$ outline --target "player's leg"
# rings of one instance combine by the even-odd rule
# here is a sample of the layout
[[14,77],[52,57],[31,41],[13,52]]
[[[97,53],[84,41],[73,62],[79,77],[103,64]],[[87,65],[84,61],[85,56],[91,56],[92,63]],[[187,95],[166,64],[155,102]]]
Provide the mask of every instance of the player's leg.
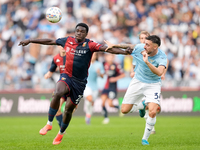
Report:
[[119,109],[119,105],[115,105],[113,104],[113,100],[116,98],[117,94],[116,90],[110,90],[108,94],[108,97],[107,101],[110,107],[113,107]]
[[105,124],[109,123],[108,113],[106,108],[105,105],[106,101],[108,97],[107,94],[103,94],[101,95],[102,105],[102,111],[104,118],[103,122],[101,123]]
[[92,95],[88,95],[87,97],[86,95],[85,101],[86,109],[86,113],[85,120],[87,124],[90,124],[90,122],[93,110],[93,99]]
[[60,100],[60,105],[58,110],[56,114],[56,118],[59,125],[61,128],[61,124],[63,117],[61,110],[61,108],[65,100],[62,96]]
[[126,113],[137,111],[139,109],[141,109],[145,106],[141,105],[141,100],[143,96],[142,90],[143,86],[143,83],[138,80],[134,78],[131,81],[127,90],[124,97],[121,108],[121,112],[124,114],[128,114]]
[[54,146],[55,145],[60,144],[61,141],[63,137],[63,135],[65,132],[65,131],[67,128],[71,120],[73,111],[76,106],[71,100],[67,100],[66,102],[65,109],[63,117],[63,119],[59,133],[57,135],[53,141]]
[[149,115],[147,117],[145,129],[144,134],[142,140],[142,144],[145,145],[149,145],[148,140],[149,137],[156,122],[156,117],[157,111],[159,107],[160,103],[160,97],[161,87],[161,83],[154,83],[150,84],[146,84],[145,89],[144,87],[145,103],[148,104]]
[[109,106],[112,107],[119,109],[119,106],[118,105],[114,105],[113,102],[113,100],[108,98],[107,101]]
[[148,104],[149,112],[149,116],[147,117],[145,129],[144,134],[142,140],[142,144],[145,145],[149,145],[148,141],[147,143],[149,137],[156,122],[156,115],[158,107],[158,104],[151,102]]
[[85,106],[85,111],[86,113],[85,120],[87,124],[90,124],[90,122],[93,110],[93,92],[91,88],[87,86],[86,87],[84,91]]
[[134,78],[131,81],[127,90],[124,97],[121,108],[121,112],[124,114],[128,114],[127,113],[135,111],[140,109],[144,109],[144,105],[142,103],[142,98],[144,97],[142,89],[143,89],[143,83]]
[[68,86],[63,82],[57,82],[55,91],[53,97],[52,101],[51,101],[49,110],[48,115],[48,120],[47,125],[46,125],[38,132],[42,135],[45,135],[48,131],[52,129],[52,124],[54,117],[56,114],[59,108],[60,104],[60,99],[61,97],[69,92]]

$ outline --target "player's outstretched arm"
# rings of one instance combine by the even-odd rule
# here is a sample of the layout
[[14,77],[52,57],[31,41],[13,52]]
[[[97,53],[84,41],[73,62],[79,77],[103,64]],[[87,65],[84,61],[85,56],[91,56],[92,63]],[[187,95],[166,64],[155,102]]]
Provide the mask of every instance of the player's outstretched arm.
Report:
[[20,42],[18,46],[25,46],[29,44],[30,43],[40,44],[47,45],[56,45],[56,40],[50,39],[26,39],[28,40],[24,40]]
[[125,49],[129,48],[134,49],[134,47],[137,45],[133,44],[112,44],[111,42],[104,40],[104,41],[108,46],[106,50],[107,52],[108,49],[115,48],[120,48]]
[[117,54],[130,55],[132,53],[132,49],[128,48],[130,49],[123,50],[118,48],[112,48],[108,49],[106,48],[108,47],[104,46],[100,48],[100,51],[108,52],[113,54]]

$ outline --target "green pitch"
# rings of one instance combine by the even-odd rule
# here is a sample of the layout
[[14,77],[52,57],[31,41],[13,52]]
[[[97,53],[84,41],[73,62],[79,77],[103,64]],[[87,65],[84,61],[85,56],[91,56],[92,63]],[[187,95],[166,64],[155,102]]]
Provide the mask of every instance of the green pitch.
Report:
[[53,125],[53,129],[47,133],[47,135],[43,136],[39,134],[39,130],[45,125],[47,121],[47,117],[0,117],[0,150],[13,150],[17,149],[22,150],[140,150],[144,149],[163,150],[200,150],[200,117],[171,117],[157,116],[157,122],[155,127],[156,131],[156,134],[150,136],[149,140],[150,146],[141,146],[141,140],[143,133],[145,124],[145,120],[139,117],[123,116],[125,117],[110,117],[110,123],[106,125],[101,124],[103,117],[93,117],[90,125],[86,125],[84,121],[84,117],[73,117],[71,123],[66,131],[67,132],[64,136],[61,144],[57,145],[52,145],[52,142],[59,130],[56,120],[54,120]]

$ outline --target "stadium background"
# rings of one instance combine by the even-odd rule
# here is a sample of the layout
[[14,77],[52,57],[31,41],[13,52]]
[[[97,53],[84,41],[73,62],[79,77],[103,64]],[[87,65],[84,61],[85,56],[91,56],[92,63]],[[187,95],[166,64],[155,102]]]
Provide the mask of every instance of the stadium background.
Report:
[[[166,112],[185,113],[195,115],[199,115],[200,107],[200,28],[200,2],[196,0],[107,0],[18,0],[2,0],[0,10],[0,91],[0,116],[15,115],[28,115],[47,114],[46,108],[49,104],[51,98],[51,94],[60,73],[55,73],[51,79],[44,79],[44,75],[48,70],[52,59],[59,51],[56,46],[45,46],[34,44],[30,44],[25,47],[18,46],[20,41],[29,38],[55,38],[74,35],[74,27],[79,22],[86,22],[90,27],[88,38],[92,39],[97,42],[103,43],[103,40],[108,40],[114,43],[139,43],[138,35],[140,31],[145,30],[161,37],[162,43],[160,48],[167,54],[169,62],[169,67],[162,85],[162,99],[161,103],[164,109],[162,114]],[[116,62],[121,64],[127,76],[118,82],[118,88],[120,92],[116,103],[122,99],[125,91],[131,79],[129,76],[132,58],[130,56],[116,55]],[[58,6],[62,11],[62,18],[60,22],[55,24],[49,23],[45,18],[45,12],[47,8],[52,6]],[[23,105],[25,110],[32,106],[38,108],[40,111],[26,113],[18,108]],[[99,90],[103,88],[106,77],[98,80]],[[100,100],[97,100],[97,114],[100,114]],[[84,115],[83,110],[83,102],[81,102],[79,115]],[[104,58],[104,53],[99,53],[99,61],[103,62]],[[37,103],[42,103],[41,108],[37,107]],[[116,114],[116,110],[110,109],[113,114]],[[169,109],[168,107],[174,107],[174,110]],[[47,99],[48,102],[43,102]]]

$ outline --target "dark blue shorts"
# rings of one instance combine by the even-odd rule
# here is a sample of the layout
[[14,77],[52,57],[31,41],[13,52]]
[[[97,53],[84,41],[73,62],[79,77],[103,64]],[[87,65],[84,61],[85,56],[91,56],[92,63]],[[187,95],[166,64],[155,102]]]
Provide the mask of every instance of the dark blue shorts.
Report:
[[117,91],[115,90],[107,89],[103,89],[102,94],[106,94],[107,95],[109,99],[115,99],[117,96]]
[[66,99],[68,98],[66,97],[70,97],[70,98],[73,103],[73,104],[77,105],[80,101],[83,96],[83,92],[84,92],[86,86],[86,82],[78,81],[78,80],[68,76],[68,75],[64,73],[60,75],[60,80],[59,78],[58,82],[63,82],[67,85],[69,89],[69,93],[67,95],[61,96]]

